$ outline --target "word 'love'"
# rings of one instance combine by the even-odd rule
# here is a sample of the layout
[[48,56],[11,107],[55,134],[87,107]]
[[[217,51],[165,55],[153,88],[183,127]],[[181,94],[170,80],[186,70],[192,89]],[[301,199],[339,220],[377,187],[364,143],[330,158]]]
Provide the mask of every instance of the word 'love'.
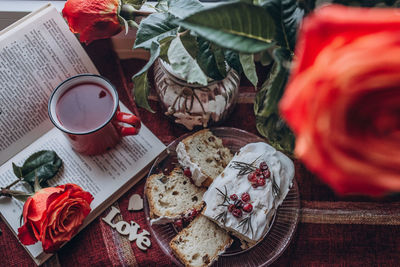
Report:
[[151,242],[149,237],[150,233],[143,229],[141,233],[139,234],[140,225],[133,221],[130,221],[130,225],[127,221],[120,221],[114,224],[112,221],[120,212],[120,211],[112,205],[111,210],[107,216],[101,219],[104,221],[114,229],[116,229],[120,234],[125,236],[128,235],[130,236],[128,238],[131,242],[136,240],[136,244],[140,250],[147,250],[151,246]]

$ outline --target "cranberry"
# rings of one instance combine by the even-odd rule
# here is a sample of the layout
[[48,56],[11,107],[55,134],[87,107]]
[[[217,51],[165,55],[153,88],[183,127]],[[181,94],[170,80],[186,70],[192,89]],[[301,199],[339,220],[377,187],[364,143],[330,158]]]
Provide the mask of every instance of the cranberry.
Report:
[[247,202],[250,201],[250,195],[246,192],[242,194],[241,197],[241,198],[243,202]]
[[268,170],[264,170],[263,173],[264,178],[266,179],[270,177],[270,171]]
[[228,211],[231,212],[236,208],[234,204],[230,204],[228,207]]
[[268,170],[268,166],[265,161],[264,161],[260,163],[259,168],[263,171]]
[[242,200],[236,200],[238,201],[234,201],[236,202],[234,203],[237,209],[238,207],[239,209],[243,207],[244,204]]
[[238,209],[234,209],[232,212],[232,214],[236,217],[242,217],[242,210]]
[[239,198],[238,197],[236,194],[232,194],[231,196],[230,194],[230,199],[234,201],[235,201]]
[[190,215],[193,219],[195,217],[199,214],[198,211],[194,208],[193,208],[190,213]]
[[178,227],[178,231],[179,230],[183,228],[183,220],[181,219],[179,219],[174,222],[174,223],[176,227],[177,229]]
[[256,184],[259,186],[264,186],[266,184],[266,180],[262,178],[258,178],[256,181]]
[[254,171],[252,174],[251,172],[248,176],[248,180],[251,182],[255,182],[255,181],[257,177],[256,178],[256,174]]
[[184,171],[184,175],[190,178],[192,178],[192,174],[190,170],[190,168],[185,168]]
[[253,188],[257,188],[258,186],[258,184],[257,183],[253,183],[252,186]]
[[251,212],[253,209],[253,208],[252,204],[248,203],[244,205],[246,206],[243,207],[243,211],[247,212]]

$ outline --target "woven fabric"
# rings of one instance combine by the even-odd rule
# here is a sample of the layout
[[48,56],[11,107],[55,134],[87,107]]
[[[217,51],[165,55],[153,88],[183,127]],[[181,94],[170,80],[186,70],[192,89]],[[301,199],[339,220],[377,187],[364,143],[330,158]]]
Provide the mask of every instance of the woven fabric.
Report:
[[[293,240],[287,249],[273,265],[281,266],[398,266],[400,259],[400,226],[395,224],[398,220],[400,195],[390,196],[379,200],[362,197],[339,197],[313,175],[299,162],[295,160],[296,170],[296,179],[299,185],[304,214]],[[108,214],[108,209],[61,249],[56,256],[48,261],[44,266],[173,266],[169,256],[164,254],[153,237],[151,237],[152,246],[145,252],[139,250],[134,242],[130,242],[100,219]],[[85,48],[102,75],[110,79],[118,89],[120,98],[134,113],[139,114],[143,122],[161,141],[167,144],[188,131],[172,123],[163,115],[156,100],[150,103],[155,112],[154,114],[135,107],[130,96],[131,76],[138,71],[145,62],[136,60],[126,60],[120,63],[111,49],[108,41],[97,41]],[[243,79],[241,84],[239,101],[230,117],[221,126],[235,127],[257,134],[253,106],[255,92],[247,80]],[[0,229],[4,232],[0,237],[0,266],[34,266],[33,262],[3,221],[0,220]],[[144,229],[150,232],[143,211],[131,212],[127,210],[129,198],[134,193],[143,196],[144,180],[132,188],[114,204],[122,211],[116,220],[135,221]],[[390,222],[389,225],[378,225],[382,222]]]

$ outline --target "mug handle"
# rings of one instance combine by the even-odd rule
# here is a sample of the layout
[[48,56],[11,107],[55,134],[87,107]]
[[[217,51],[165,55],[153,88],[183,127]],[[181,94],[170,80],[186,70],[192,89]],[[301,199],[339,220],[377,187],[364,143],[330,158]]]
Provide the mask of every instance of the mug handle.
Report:
[[133,127],[125,127],[123,126],[119,127],[120,134],[123,136],[135,135],[138,134],[141,127],[141,122],[139,118],[132,114],[125,113],[118,110],[116,116],[116,121],[129,124]]

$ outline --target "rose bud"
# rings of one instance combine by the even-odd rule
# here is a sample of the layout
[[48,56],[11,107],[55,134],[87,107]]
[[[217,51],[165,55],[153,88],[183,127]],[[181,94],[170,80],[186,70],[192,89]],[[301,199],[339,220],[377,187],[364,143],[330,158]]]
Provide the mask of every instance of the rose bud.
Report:
[[400,18],[398,9],[387,9],[355,8],[333,5],[320,8],[304,20],[300,31],[296,49],[294,67],[283,97],[280,103],[281,114],[295,133],[296,137],[295,154],[307,167],[321,178],[337,192],[343,194],[358,193],[376,196],[389,192],[400,191],[400,37]]
[[118,16],[119,0],[105,0],[101,1],[93,0],[68,0],[63,8],[62,13],[69,25],[71,32],[80,34],[80,41],[88,44],[94,40],[108,38],[120,32],[122,28],[119,21]]
[[23,218],[24,224],[18,230],[18,237],[23,245],[31,245],[41,240],[44,252],[49,253],[54,252],[65,242],[70,240],[78,231],[84,220],[91,210],[90,205],[94,197],[88,192],[84,191],[78,186],[74,184],[67,184],[54,187],[44,188],[36,192],[33,196],[28,198],[23,207]]

